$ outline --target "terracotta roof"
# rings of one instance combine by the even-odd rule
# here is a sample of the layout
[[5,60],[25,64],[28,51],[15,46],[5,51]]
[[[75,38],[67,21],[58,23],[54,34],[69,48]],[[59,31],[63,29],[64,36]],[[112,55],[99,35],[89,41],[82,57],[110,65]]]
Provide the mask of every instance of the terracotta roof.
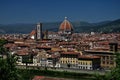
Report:
[[22,49],[23,50],[19,50],[15,53],[18,55],[28,55],[29,54],[28,50]]
[[106,47],[94,48],[91,50],[100,51],[108,51],[109,49],[109,47],[107,45]]
[[36,30],[32,30],[30,34],[30,36],[35,35],[36,34]]
[[30,44],[17,44],[17,46],[22,47],[30,47]]
[[100,56],[96,56],[90,55],[83,55],[79,56],[80,59],[84,59],[82,58],[87,59],[93,59],[100,58]]
[[60,54],[69,54],[78,55],[80,53],[76,52],[71,52],[73,51],[69,52],[63,52]]
[[109,42],[107,41],[102,41],[104,42],[100,42],[97,44],[105,45],[109,45]]
[[61,51],[60,47],[52,47],[52,49],[50,50],[55,51]]
[[38,42],[42,43],[51,43],[51,41],[43,40]]
[[62,52],[62,50],[50,50],[46,52],[53,52],[51,53],[56,52]]
[[[35,76],[32,80],[67,80],[63,78],[45,77],[44,76]],[[67,79],[68,80],[68,79]]]
[[51,58],[59,58],[61,56],[53,54],[52,53]]
[[64,45],[69,44],[74,45],[78,44],[78,42],[59,42],[60,45]]
[[64,31],[72,31],[73,29],[73,27],[71,23],[67,20],[66,21],[66,17],[65,19],[61,24],[59,28],[60,32],[61,30]]
[[37,46],[37,48],[43,48],[47,49],[48,48],[52,48],[48,46]]
[[31,80],[40,80],[46,77],[42,76],[33,76],[35,77]]
[[14,44],[7,43],[9,44],[5,44],[4,47],[8,48],[15,47],[17,46]]
[[28,39],[24,41],[27,43],[31,43],[32,41],[32,43],[36,41],[32,39]]

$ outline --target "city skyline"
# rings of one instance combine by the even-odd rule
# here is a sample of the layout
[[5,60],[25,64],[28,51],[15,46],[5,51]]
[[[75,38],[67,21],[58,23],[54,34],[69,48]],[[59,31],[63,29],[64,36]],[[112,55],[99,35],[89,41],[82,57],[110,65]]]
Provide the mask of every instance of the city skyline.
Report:
[[56,1],[58,0],[35,0],[37,1],[29,0],[18,0],[20,1],[12,0],[3,0],[5,1],[0,1],[0,11],[1,9],[0,18],[0,24],[4,24],[21,23],[28,23],[45,22],[52,22],[63,21],[65,16],[67,16],[69,21],[81,21],[94,22],[98,22],[102,21],[111,20],[119,19],[120,17],[120,4],[119,6],[120,1],[118,0],[91,0],[93,1],[87,0],[75,0],[77,1],[72,0],[68,1],[62,0]]

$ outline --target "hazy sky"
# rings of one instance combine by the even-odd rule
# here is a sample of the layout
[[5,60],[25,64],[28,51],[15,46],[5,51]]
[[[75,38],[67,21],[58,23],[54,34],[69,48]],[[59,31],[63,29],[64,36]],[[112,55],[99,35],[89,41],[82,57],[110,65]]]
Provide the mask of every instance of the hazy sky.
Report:
[[67,16],[69,21],[81,21],[96,22],[108,20],[112,20],[119,19],[120,17],[120,0],[0,0],[0,24],[23,23],[29,23],[46,22],[52,22],[63,21],[65,16]]

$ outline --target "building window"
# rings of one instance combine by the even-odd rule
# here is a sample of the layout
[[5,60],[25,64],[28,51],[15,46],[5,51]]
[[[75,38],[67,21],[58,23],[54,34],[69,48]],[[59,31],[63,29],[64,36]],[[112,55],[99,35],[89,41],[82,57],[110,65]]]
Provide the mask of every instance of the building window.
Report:
[[105,64],[105,61],[101,62],[104,64]]
[[92,65],[92,63],[89,64]]
[[114,57],[112,56],[110,56],[110,60],[114,60]]
[[109,56],[106,56],[107,59],[109,59]]
[[103,60],[105,60],[105,56],[103,56]]
[[115,63],[112,61],[110,61],[110,64],[113,65]]
[[90,67],[90,70],[92,70],[92,67]]
[[109,62],[106,63],[109,64]]
[[85,67],[82,68],[85,69]]
[[84,66],[84,61],[83,64]]
[[82,65],[81,68],[82,70]]

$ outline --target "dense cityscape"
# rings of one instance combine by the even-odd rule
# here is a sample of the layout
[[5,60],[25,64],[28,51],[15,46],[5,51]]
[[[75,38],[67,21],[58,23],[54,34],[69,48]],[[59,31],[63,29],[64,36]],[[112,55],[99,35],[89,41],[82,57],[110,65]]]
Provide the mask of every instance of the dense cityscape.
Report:
[[[0,39],[2,39],[7,40],[7,44],[4,45],[4,47],[11,53],[9,54],[16,55],[18,58],[17,62],[16,60],[17,66],[17,67],[21,68],[25,68],[27,64],[28,68],[31,68],[44,67],[49,69],[62,70],[66,69],[69,71],[73,70],[74,68],[74,71],[89,70],[92,72],[94,72],[94,70],[98,70],[99,71],[103,70],[103,72],[107,70],[111,70],[111,69],[116,67],[115,57],[115,53],[120,51],[120,34],[118,33],[107,33],[109,34],[90,32],[92,33],[75,33],[74,30],[74,26],[72,26],[72,23],[68,21],[66,17],[65,17],[64,21],[59,25],[59,29],[58,32],[44,31],[42,29],[42,23],[40,23],[36,24],[35,29],[30,32],[32,33],[26,34],[2,34],[0,35]],[[6,54],[4,54],[0,56],[6,59]],[[37,79],[32,79],[35,80]]]
[[120,4],[119,6],[120,0],[63,0],[1,0],[0,3],[0,80],[120,80]]

